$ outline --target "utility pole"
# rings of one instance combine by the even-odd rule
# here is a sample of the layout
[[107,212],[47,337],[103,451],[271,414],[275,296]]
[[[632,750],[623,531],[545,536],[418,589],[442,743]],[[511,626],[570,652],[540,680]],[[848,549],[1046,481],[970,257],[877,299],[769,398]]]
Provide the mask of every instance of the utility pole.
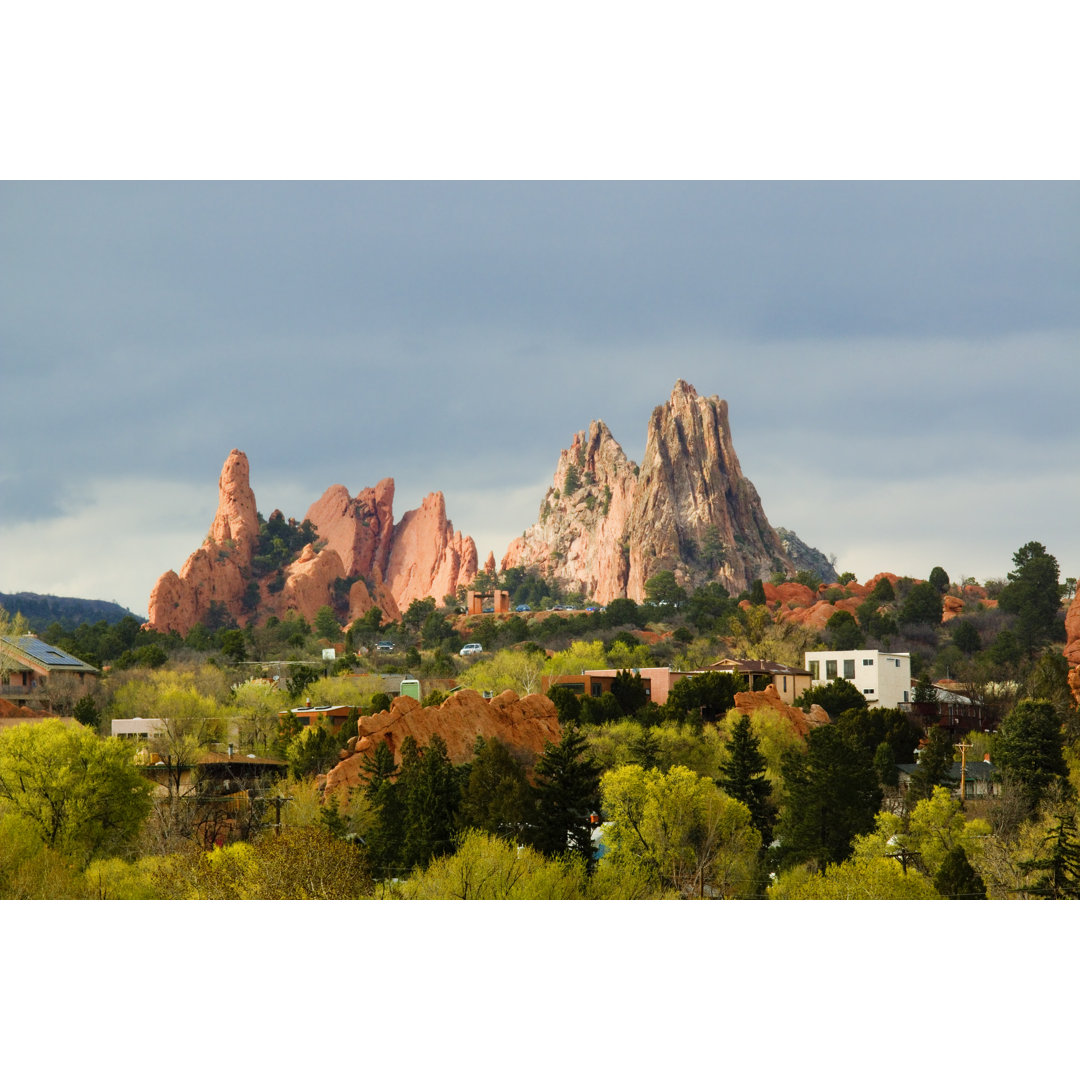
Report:
[[962,741],[956,745],[961,753],[961,766],[960,789],[959,795],[961,807],[964,808],[964,801],[966,781],[966,750],[971,749],[973,746]]

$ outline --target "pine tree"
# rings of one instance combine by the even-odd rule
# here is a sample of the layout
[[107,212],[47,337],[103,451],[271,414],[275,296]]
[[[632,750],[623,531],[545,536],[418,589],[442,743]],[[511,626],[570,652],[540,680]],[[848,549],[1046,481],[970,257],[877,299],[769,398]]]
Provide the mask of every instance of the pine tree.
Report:
[[1063,754],[1063,741],[1060,716],[1050,701],[1028,699],[1018,703],[1002,722],[995,745],[995,758],[1002,769],[1006,780],[1019,789],[1029,807],[1032,811],[1056,779],[1067,777],[1068,771]]
[[559,744],[546,743],[544,752],[536,765],[536,810],[534,816],[534,847],[543,854],[554,855],[575,852],[591,859],[591,837],[590,812],[598,808],[600,768],[586,751],[587,741],[574,725],[565,726]]
[[952,740],[947,730],[937,726],[932,726],[928,734],[927,741],[920,752],[918,764],[912,776],[907,796],[909,806],[920,800],[930,798],[936,786],[951,787],[955,786],[955,781],[951,780],[950,775],[954,752]]
[[1020,863],[1021,870],[1030,871],[1042,871],[1041,875],[1034,884],[1021,890],[1031,895],[1055,899],[1080,899],[1080,844],[1078,840],[1074,815],[1069,812],[1055,815],[1056,823],[1047,838],[1050,845],[1048,853],[1044,858],[1030,860]]
[[768,847],[772,840],[775,810],[771,802],[772,784],[765,776],[766,760],[760,749],[759,741],[753,733],[748,715],[741,715],[735,724],[726,746],[728,759],[720,768],[721,777],[717,783],[726,793],[749,808],[753,825],[761,834],[763,847]]
[[445,741],[434,733],[424,751],[406,754],[405,742],[402,748],[402,770],[399,785],[402,789],[404,828],[402,860],[408,866],[426,867],[432,858],[453,853],[454,820],[460,800],[460,789],[458,777],[449,758]]
[[947,853],[933,881],[934,888],[944,899],[959,900],[987,900],[985,881],[971,865],[962,847],[956,846]]

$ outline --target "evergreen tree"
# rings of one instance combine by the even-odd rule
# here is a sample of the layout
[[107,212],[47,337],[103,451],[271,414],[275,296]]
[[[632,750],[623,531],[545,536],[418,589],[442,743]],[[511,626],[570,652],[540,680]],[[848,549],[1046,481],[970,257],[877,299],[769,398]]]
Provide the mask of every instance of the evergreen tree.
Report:
[[1068,771],[1063,754],[1063,741],[1060,716],[1050,701],[1026,699],[1018,703],[1002,722],[995,744],[995,759],[1002,770],[1006,781],[1016,786],[1032,812],[1055,780],[1067,778]]
[[559,744],[548,743],[536,766],[536,806],[533,825],[534,847],[543,854],[554,855],[575,852],[591,859],[591,836],[590,813],[599,808],[599,782],[600,768],[586,751],[588,746],[583,735],[573,725],[565,727]]
[[394,780],[399,773],[393,754],[385,743],[380,741],[371,757],[366,758],[360,765],[361,772],[366,775],[365,788],[369,802],[375,813],[375,823],[364,837],[373,875],[378,878],[399,876],[403,871],[401,852],[404,836],[404,809],[402,805],[401,792]]
[[949,778],[954,752],[953,742],[947,730],[938,726],[932,726],[928,732],[926,742],[919,754],[918,764],[912,776],[907,796],[909,806],[921,800],[930,798],[935,786],[954,787],[956,783]]
[[1059,566],[1056,558],[1049,554],[1041,543],[1032,540],[1013,555],[1015,569],[1008,574],[1008,584],[1003,588],[999,597],[999,609],[1017,616],[1016,633],[1022,647],[1029,652],[1057,636],[1057,618],[1061,603],[1061,588],[1059,584]]
[[1064,899],[1080,899],[1080,842],[1078,842],[1075,818],[1073,812],[1064,812],[1055,815],[1056,823],[1048,836],[1049,849],[1045,857],[1025,861],[1020,864],[1021,870],[1042,872],[1035,883],[1022,890],[1028,894],[1057,900]]
[[934,888],[943,898],[953,900],[987,900],[985,881],[971,865],[962,847],[956,846],[947,853],[938,872],[933,879]]
[[771,844],[776,813],[771,801],[772,784],[765,776],[766,760],[760,749],[759,741],[753,733],[748,715],[741,715],[733,727],[731,736],[727,743],[728,759],[720,768],[719,786],[729,795],[747,806],[751,813],[752,824],[761,834],[763,848]]
[[460,809],[460,822],[463,828],[478,828],[492,835],[516,839],[524,835],[532,803],[532,793],[522,764],[515,759],[504,744],[496,738],[488,740],[478,737],[467,780],[464,785]]
[[874,769],[872,755],[845,736],[844,732],[831,724],[810,731],[806,741],[806,751],[790,750],[783,756],[782,771],[787,799],[776,830],[781,842],[781,857],[786,866],[813,859],[821,866],[844,861],[851,854],[853,837],[873,830],[882,795]]
[[401,779],[404,813],[404,833],[402,860],[405,865],[425,867],[431,859],[452,853],[454,822],[460,800],[460,788],[457,775],[449,758],[445,741],[434,733],[424,751],[407,753],[403,742]]
[[649,700],[641,674],[626,670],[619,670],[613,680],[611,690],[624,716],[632,716],[641,708],[647,704]]

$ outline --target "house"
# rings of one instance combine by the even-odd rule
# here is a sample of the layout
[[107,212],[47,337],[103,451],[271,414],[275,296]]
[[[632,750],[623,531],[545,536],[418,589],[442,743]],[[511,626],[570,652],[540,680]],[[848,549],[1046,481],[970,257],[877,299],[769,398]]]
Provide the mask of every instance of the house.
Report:
[[747,680],[748,690],[752,692],[762,692],[769,684],[775,688],[780,699],[791,706],[799,696],[812,686],[812,677],[810,671],[770,661],[751,659],[733,659],[729,658],[710,665],[708,670],[722,673],[743,675]]
[[[552,678],[546,676],[540,681],[545,694],[551,685],[565,686],[578,695],[597,697],[610,690],[615,679],[622,669],[592,669],[583,671],[576,675],[563,675]],[[632,674],[640,675],[648,699],[652,704],[665,705],[671,689],[676,683],[699,672],[677,672],[668,667],[643,667],[629,669]]]
[[42,696],[48,679],[57,675],[74,677],[80,683],[87,683],[101,676],[98,669],[61,649],[45,642],[32,633],[25,635],[0,637],[0,695],[20,705],[25,705]]
[[[964,798],[992,797],[999,793],[997,789],[997,770],[988,757],[981,761],[968,761],[964,768]],[[900,794],[904,794],[911,782],[911,778],[917,768],[916,764],[898,765]],[[949,779],[958,791],[961,777],[961,763],[953,761],[948,772]]]
[[959,734],[975,731],[995,731],[998,724],[998,709],[975,701],[969,696],[954,689],[957,684],[951,680],[943,680],[933,684],[937,700],[930,702],[913,702],[905,708],[916,721],[924,727],[939,726]]
[[805,652],[805,665],[811,676],[813,686],[824,685],[840,677],[852,682],[863,695],[868,705],[893,709],[911,701],[911,662],[909,653],[894,653],[871,650],[823,651]]

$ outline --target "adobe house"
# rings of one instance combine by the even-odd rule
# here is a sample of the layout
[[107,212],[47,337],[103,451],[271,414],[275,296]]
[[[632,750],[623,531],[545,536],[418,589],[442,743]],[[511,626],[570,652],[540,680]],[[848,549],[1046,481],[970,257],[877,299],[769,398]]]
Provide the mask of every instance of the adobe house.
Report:
[[34,634],[0,637],[0,695],[22,706],[42,695],[48,677],[60,673],[76,676],[80,684],[100,677],[99,670],[65,651],[43,641]]
[[678,681],[697,673],[693,672],[677,672],[668,667],[642,667],[630,669],[599,669],[585,670],[576,675],[563,675],[553,678],[543,677],[541,681],[542,689],[545,694],[551,685],[565,686],[577,695],[597,697],[609,691],[620,670],[630,670],[641,677],[648,700],[655,705],[665,705],[671,689]]

